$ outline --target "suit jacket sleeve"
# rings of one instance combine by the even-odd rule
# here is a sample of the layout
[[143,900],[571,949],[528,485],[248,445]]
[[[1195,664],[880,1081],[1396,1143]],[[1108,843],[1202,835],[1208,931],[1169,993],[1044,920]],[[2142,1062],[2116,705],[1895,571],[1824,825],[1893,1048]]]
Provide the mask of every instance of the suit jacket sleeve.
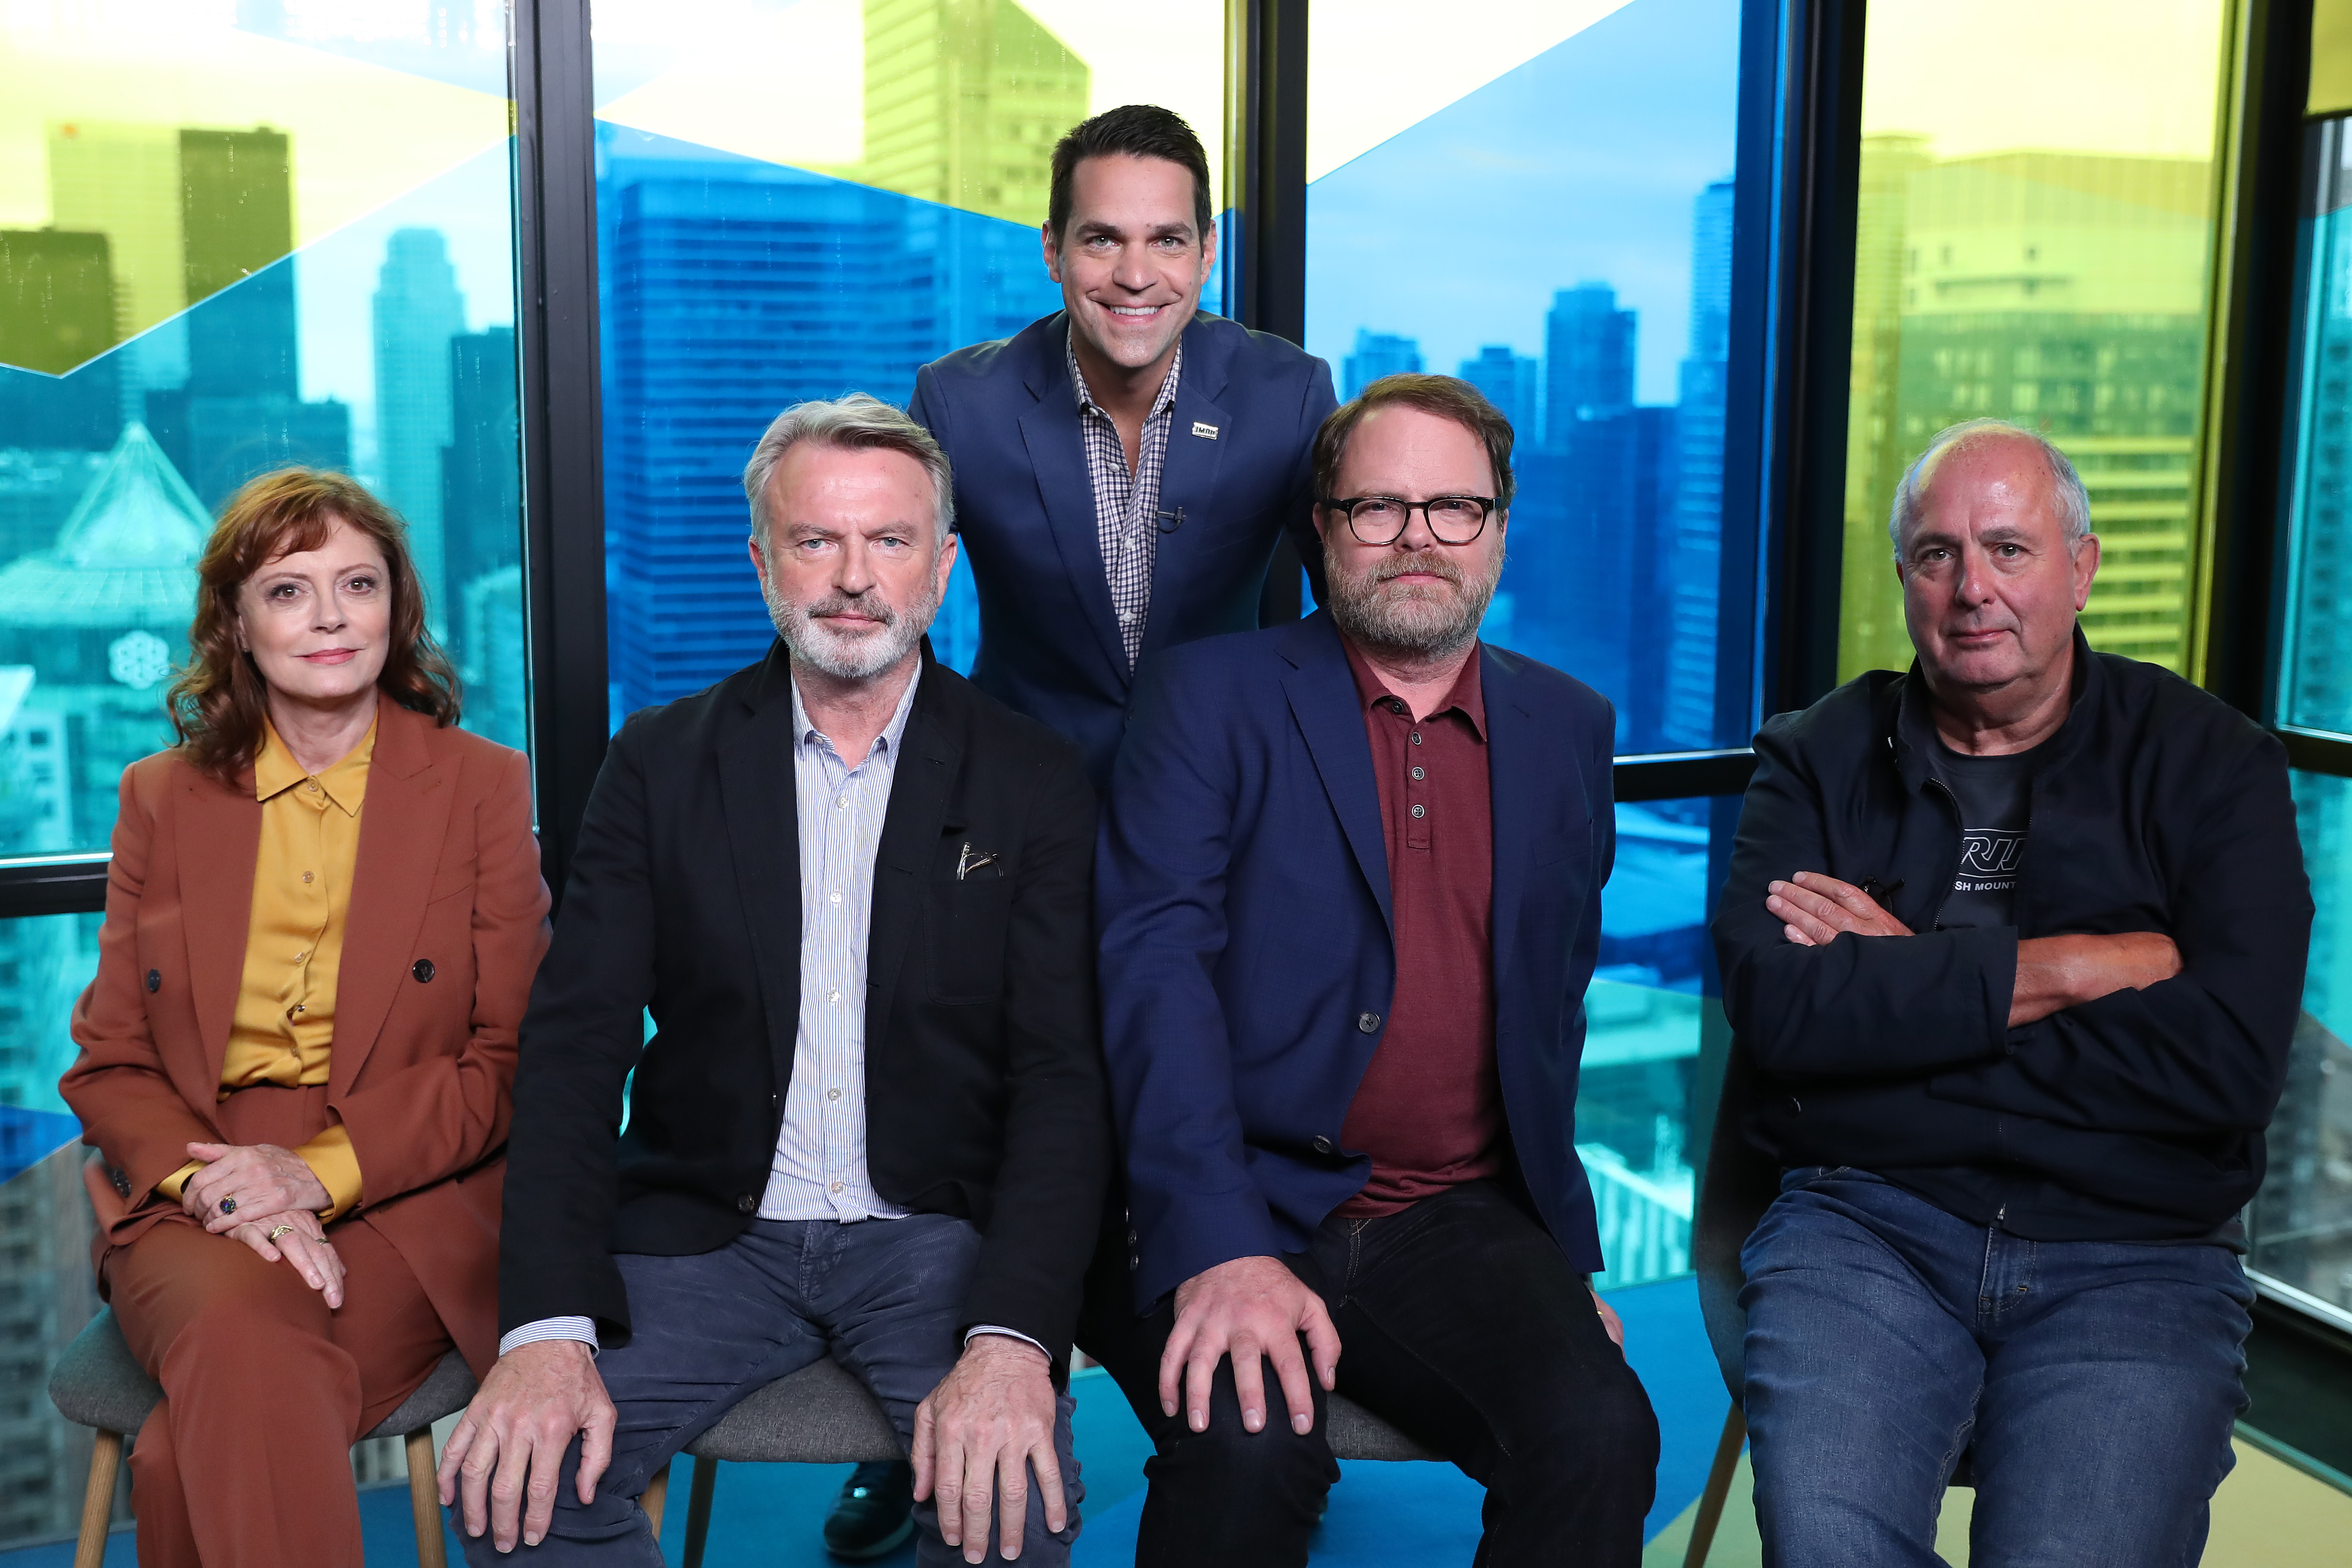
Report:
[[2189,819],[2196,824],[2189,854],[2170,891],[2169,931],[2181,952],[2182,973],[2142,990],[2124,989],[2011,1031],[2003,1059],[1937,1081],[1937,1092],[1965,1103],[2076,1126],[2184,1139],[2262,1131],[2271,1119],[2286,1079],[2288,1052],[2298,1016],[2313,913],[2283,750],[2277,739],[2263,735],[2213,777]]
[[1307,381],[1300,414],[1300,434],[1286,513],[1287,528],[1298,551],[1316,604],[1320,605],[1326,600],[1323,548],[1313,517],[1316,500],[1312,455],[1314,443],[1322,426],[1338,406],[1329,365],[1318,358],[1312,361],[1313,370]]
[[1071,751],[1042,763],[1031,783],[1028,826],[1005,951],[1007,1090],[1004,1143],[990,1221],[965,1303],[962,1327],[984,1323],[1013,1329],[1043,1343],[1058,1364],[1066,1360],[1114,1155],[1100,1055],[1092,911],[1096,808],[1094,793],[1078,755]]
[[507,1142],[518,1037],[530,981],[547,945],[548,893],[541,876],[539,848],[530,826],[531,794],[528,759],[512,752],[496,782],[478,800],[472,829],[478,855],[471,927],[476,982],[467,1039],[455,1054],[430,1056],[396,1073],[372,1079],[336,1105],[363,1173],[363,1203],[373,1205],[476,1165]]
[[100,1149],[110,1163],[128,1176],[131,1207],[139,1207],[161,1183],[187,1163],[186,1142],[212,1141],[215,1133],[189,1106],[162,1065],[152,1037],[140,959],[138,924],[152,856],[156,795],[167,785],[166,770],[134,763],[121,775],[97,973],[76,1005],[69,1028],[80,1055],[60,1081],[60,1092],[83,1124],[84,1142]]
[[1807,870],[1831,872],[1820,791],[1790,727],[1798,716],[1784,716],[1769,724],[1756,738],[1758,767],[1747,792],[1727,879],[1713,928],[1729,1021],[1762,1070],[1781,1079],[1900,1078],[1993,1058],[2004,1049],[2015,978],[2017,934],[2010,928],[1958,929],[1897,939],[1841,934],[1826,946],[1809,947],[1788,941],[1783,923],[1765,907],[1769,883]]
[[919,369],[914,390],[909,399],[907,411],[910,418],[929,432],[945,450],[950,438],[946,427],[948,412],[946,401],[938,392],[932,367],[927,364]]
[[608,1231],[617,1202],[617,1141],[625,1083],[643,1049],[643,1011],[653,995],[656,931],[647,840],[640,721],[632,720],[614,741],[588,802],[553,940],[535,983],[523,1025],[504,1197],[499,1273],[499,1331],[549,1317],[592,1316],[606,1343],[625,1342],[629,1320],[625,1288],[608,1247]]
[[1279,1239],[1268,1205],[1246,1164],[1243,1123],[1234,1093],[1229,1037],[1214,975],[1228,940],[1225,892],[1237,808],[1237,765],[1213,694],[1180,691],[1170,672],[1184,667],[1181,658],[1162,657],[1140,683],[1128,735],[1117,760],[1097,863],[1106,1059],[1144,1279],[1171,1286],[1234,1258],[1279,1255]]

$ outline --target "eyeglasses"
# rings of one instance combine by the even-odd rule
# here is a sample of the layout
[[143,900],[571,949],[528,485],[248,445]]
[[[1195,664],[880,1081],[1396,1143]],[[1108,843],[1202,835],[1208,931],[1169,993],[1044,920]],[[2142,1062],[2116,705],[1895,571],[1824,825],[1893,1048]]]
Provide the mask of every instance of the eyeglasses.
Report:
[[1401,539],[1415,510],[1423,511],[1432,534],[1441,544],[1464,545],[1476,540],[1496,503],[1493,497],[1442,496],[1418,502],[1385,496],[1325,500],[1319,504],[1343,512],[1357,541],[1370,546],[1385,546]]

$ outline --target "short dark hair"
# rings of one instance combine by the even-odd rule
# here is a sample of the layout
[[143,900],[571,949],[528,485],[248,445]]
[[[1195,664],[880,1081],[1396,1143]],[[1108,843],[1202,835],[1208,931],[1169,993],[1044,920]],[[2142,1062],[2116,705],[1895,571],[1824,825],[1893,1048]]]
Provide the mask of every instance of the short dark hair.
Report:
[[1108,110],[1077,124],[1058,142],[1052,155],[1048,226],[1057,244],[1066,230],[1072,206],[1074,173],[1078,163],[1087,158],[1120,154],[1165,160],[1182,167],[1193,176],[1196,237],[1204,245],[1213,223],[1210,174],[1206,154],[1201,141],[1184,118],[1169,110],[1153,105],[1129,104]]
[[1485,447],[1493,474],[1497,510],[1507,510],[1515,492],[1510,459],[1515,437],[1509,420],[1474,385],[1454,376],[1416,373],[1391,374],[1373,381],[1355,398],[1335,410],[1323,423],[1314,442],[1312,458],[1318,504],[1338,500],[1337,477],[1351,433],[1366,416],[1382,406],[1405,405],[1453,421],[1478,437]]

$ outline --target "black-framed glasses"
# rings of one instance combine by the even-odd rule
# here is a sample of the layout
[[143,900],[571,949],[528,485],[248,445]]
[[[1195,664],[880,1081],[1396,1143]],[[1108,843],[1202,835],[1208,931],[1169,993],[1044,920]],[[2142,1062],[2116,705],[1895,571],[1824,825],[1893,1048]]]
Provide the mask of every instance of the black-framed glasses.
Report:
[[1440,496],[1418,502],[1384,495],[1326,500],[1319,504],[1343,512],[1357,541],[1370,546],[1385,546],[1401,538],[1416,509],[1423,513],[1432,535],[1441,543],[1463,546],[1477,539],[1496,504],[1495,497]]

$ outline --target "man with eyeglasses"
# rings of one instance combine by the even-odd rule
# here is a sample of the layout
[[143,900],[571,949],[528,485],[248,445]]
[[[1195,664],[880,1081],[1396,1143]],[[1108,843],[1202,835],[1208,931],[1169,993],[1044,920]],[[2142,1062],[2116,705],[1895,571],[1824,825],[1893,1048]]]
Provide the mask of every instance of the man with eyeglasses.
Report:
[[1304,622],[1171,650],[1144,677],[1109,794],[1097,867],[1106,1050],[1128,1184],[1125,1256],[1097,1257],[1080,1335],[1116,1376],[1155,1443],[1138,1564],[1299,1565],[1338,1470],[1323,1432],[1328,1392],[1340,1392],[1451,1459],[1487,1488],[1481,1563],[1637,1564],[1659,1446],[1654,1417],[1588,1278],[1603,1265],[1572,1129],[1584,1014],[1612,849],[1611,705],[1569,676],[1477,640],[1502,566],[1511,490],[1509,424],[1471,386],[1450,377],[1399,374],[1378,381],[1324,424],[1313,449],[1328,606]]
[[1286,342],[1199,310],[1218,251],[1206,155],[1190,125],[1168,109],[1129,104],[1076,125],[1055,147],[1043,247],[1045,268],[1061,286],[1066,307],[1007,340],[965,347],[921,369],[908,412],[930,430],[955,465],[957,516],[980,599],[982,640],[971,679],[980,688],[1080,744],[1098,788],[1107,780],[1138,672],[1163,647],[1257,626],[1270,560],[1286,531],[1314,563],[1308,447],[1336,402],[1328,365]]

